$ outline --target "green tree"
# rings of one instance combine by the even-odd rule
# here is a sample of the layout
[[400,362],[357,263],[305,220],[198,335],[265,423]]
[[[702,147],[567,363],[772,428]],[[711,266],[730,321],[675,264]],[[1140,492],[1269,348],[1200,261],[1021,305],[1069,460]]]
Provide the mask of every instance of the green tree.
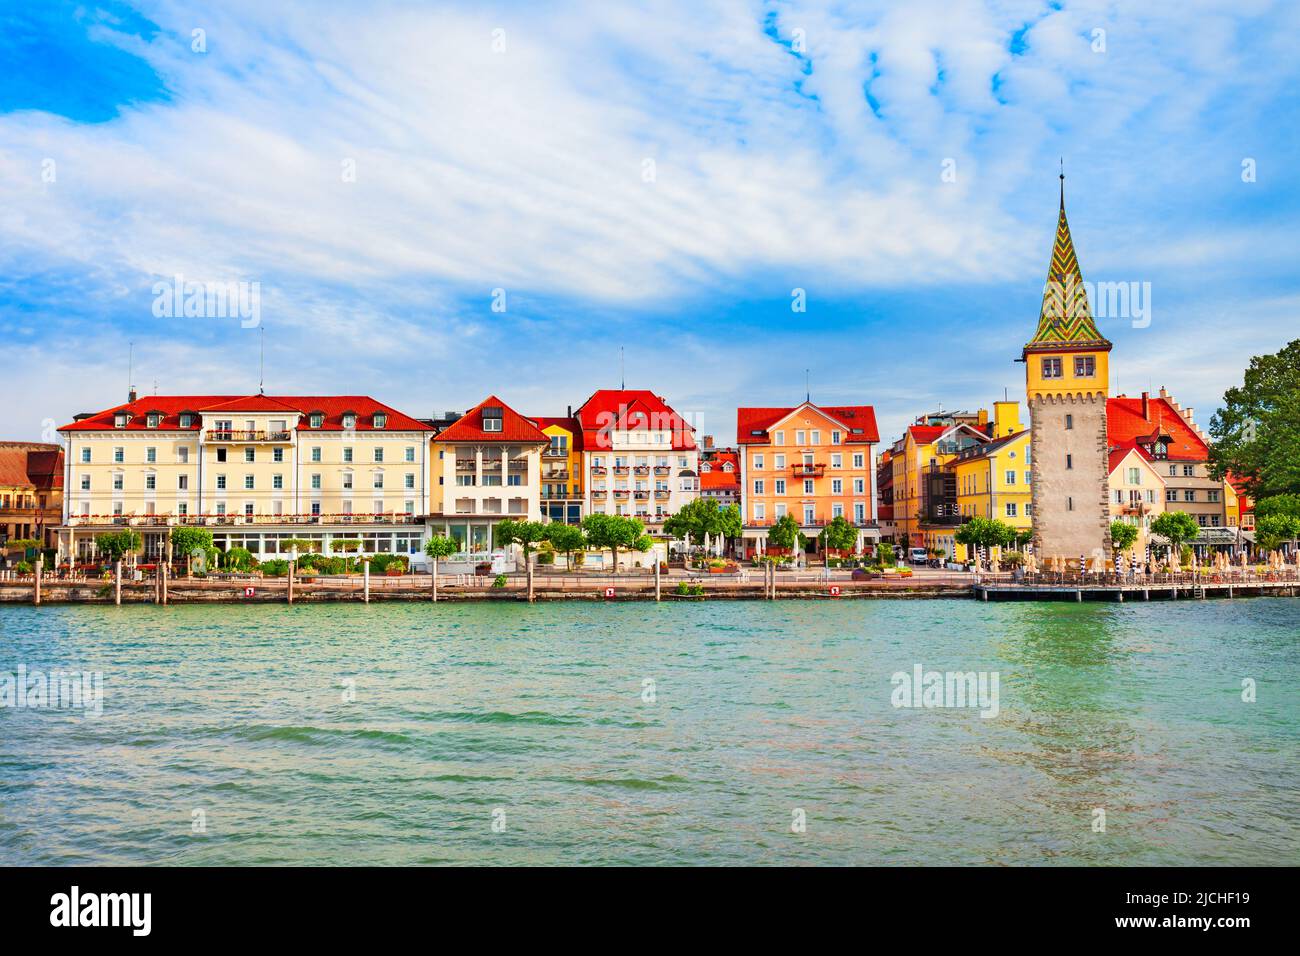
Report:
[[213,533],[208,529],[192,526],[176,526],[171,529],[170,538],[174,554],[184,556],[186,560],[186,571],[187,577],[191,574],[193,558],[197,555],[206,556],[213,547]]
[[743,536],[743,522],[739,506],[732,504],[721,510],[718,516],[718,524],[716,533],[722,536],[724,540],[731,542]]
[[494,541],[499,545],[519,544],[522,548],[526,565],[528,564],[535,545],[547,538],[547,526],[539,522],[506,519],[498,523],[494,528]]
[[1136,542],[1138,535],[1138,530],[1136,526],[1123,521],[1116,520],[1110,523],[1109,529],[1113,553],[1115,560],[1122,553],[1130,548]]
[[1031,527],[1030,529],[1018,529],[1015,533],[1014,544],[1017,549],[1022,549],[1033,542],[1033,531]]
[[807,538],[800,530],[798,523],[792,515],[786,514],[777,519],[768,531],[767,541],[768,547],[792,551],[806,549]]
[[858,529],[842,515],[834,518],[823,529],[819,535],[819,542],[824,552],[835,551],[842,552],[855,550],[858,538]]
[[955,541],[969,548],[1011,547],[1015,542],[1017,537],[1015,528],[1000,520],[981,517],[973,517],[959,527],[954,536]]
[[333,539],[330,544],[331,550],[336,551],[343,552],[344,556],[344,569],[345,573],[351,571],[351,555],[362,548],[363,542],[359,539]]
[[1201,530],[1197,522],[1189,513],[1181,511],[1160,513],[1151,523],[1151,532],[1168,540],[1171,554],[1177,554],[1181,556],[1183,544],[1195,539]]
[[426,544],[424,550],[431,560],[432,594],[432,600],[437,602],[437,587],[438,565],[439,560],[449,557],[457,552],[458,546],[455,540],[441,534],[434,534]]
[[555,550],[565,554],[567,566],[572,567],[571,557],[573,552],[582,551],[586,545],[586,537],[580,527],[559,522],[555,522],[546,526],[547,530],[547,539]]
[[1257,546],[1267,551],[1276,550],[1284,543],[1293,541],[1300,537],[1300,518],[1289,514],[1275,513],[1256,517],[1255,536]]
[[104,553],[115,563],[124,559],[126,555],[140,550],[142,546],[142,540],[140,534],[130,529],[121,531],[105,532],[95,535],[94,539],[97,550]]
[[620,550],[625,548],[640,550],[641,539],[644,535],[644,525],[640,520],[629,516],[601,514],[590,514],[583,519],[582,526],[590,546],[600,550],[610,549],[613,561],[614,573],[618,572],[618,555]]
[[1269,497],[1259,500],[1255,506],[1255,514],[1257,518],[1275,515],[1282,515],[1300,518],[1300,495],[1292,494],[1283,494]]
[[244,572],[252,570],[256,564],[256,560],[248,549],[241,547],[231,547],[224,554],[224,565],[227,569]]
[[1300,493],[1300,339],[1291,342],[1275,355],[1255,356],[1244,374],[1243,385],[1225,391],[1223,407],[1211,418],[1210,431],[1214,441],[1210,448],[1211,475],[1222,480],[1229,472],[1241,478],[1248,493],[1257,500],[1276,495]]

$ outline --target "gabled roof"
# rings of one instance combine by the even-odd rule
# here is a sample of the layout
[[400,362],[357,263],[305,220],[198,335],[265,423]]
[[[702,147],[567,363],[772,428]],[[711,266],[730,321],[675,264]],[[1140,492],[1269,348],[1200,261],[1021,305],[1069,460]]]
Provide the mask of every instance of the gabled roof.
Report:
[[[62,426],[60,432],[101,431],[199,431],[201,424],[197,417],[191,425],[183,429],[178,421],[181,413],[217,414],[241,411],[272,413],[283,411],[288,419],[295,411],[303,416],[295,425],[299,431],[344,431],[343,413],[352,412],[358,416],[354,431],[373,431],[373,416],[377,411],[389,416],[384,431],[431,431],[427,425],[368,396],[149,396],[92,414],[89,418]],[[311,428],[306,416],[313,412],[323,413],[324,421],[320,428]],[[115,414],[125,412],[132,416],[124,429],[117,429],[114,424]],[[148,427],[147,416],[151,411],[163,414],[162,422],[153,430]],[[259,398],[267,402],[264,408],[251,408],[248,401]]]
[[873,407],[868,405],[832,406],[822,406],[806,401],[800,405],[789,407],[742,407],[737,409],[737,444],[767,444],[770,440],[768,433],[774,426],[799,409],[807,407],[825,416],[841,426],[846,432],[845,443],[872,443],[880,441]]
[[[437,436],[437,442],[487,442],[549,444],[549,439],[533,422],[515,411],[493,394],[471,410]],[[502,412],[502,430],[489,432],[483,429],[484,408],[500,408]]]
[[1111,448],[1108,459],[1108,472],[1113,474],[1122,463],[1130,454],[1134,454],[1149,466],[1153,472],[1163,481],[1163,477],[1153,466],[1154,459],[1140,446],[1130,445],[1125,447]]
[[1057,227],[1037,330],[1025,349],[1068,346],[1110,349],[1111,343],[1098,331],[1092,316],[1064,208],[1062,175],[1062,190]]
[[1167,458],[1172,461],[1206,461],[1209,455],[1208,445],[1164,398],[1156,397],[1149,399],[1149,419],[1142,416],[1142,398],[1115,397],[1107,399],[1107,410],[1108,445],[1113,448],[1130,448],[1162,431],[1173,439],[1168,445]]
[[659,396],[648,390],[628,389],[602,389],[593,393],[574,414],[582,426],[584,449],[591,451],[600,449],[613,450],[608,437],[610,431],[645,429],[670,430],[672,437],[672,451],[696,450],[692,427]]
[[1028,430],[1022,430],[1006,436],[991,440],[962,451],[948,463],[948,467],[954,467],[959,464],[964,464],[970,461],[986,458],[1010,444],[1019,440],[1028,435]]
[[544,432],[546,428],[553,427],[563,428],[571,434],[573,439],[570,445],[571,450],[581,451],[583,447],[581,424],[576,417],[530,416],[529,418],[538,428]]
[[0,442],[0,488],[30,489],[34,491],[50,491],[62,488],[62,466],[63,452],[59,446],[45,443],[25,442]]
[[[706,462],[700,464],[699,475],[701,490],[723,491],[732,490],[739,491],[739,467],[738,452],[719,452]],[[725,470],[729,463],[731,470]]]

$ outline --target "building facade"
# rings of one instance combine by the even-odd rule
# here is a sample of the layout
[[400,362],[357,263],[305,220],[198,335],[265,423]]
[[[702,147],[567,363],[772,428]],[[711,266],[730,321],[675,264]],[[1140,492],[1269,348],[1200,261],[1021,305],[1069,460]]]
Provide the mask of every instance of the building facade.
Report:
[[58,445],[23,442],[0,442],[0,551],[12,540],[39,540],[43,547],[54,547],[57,529],[62,517],[63,451]]
[[416,553],[422,542],[424,517],[430,509],[428,452],[431,428],[367,396],[132,396],[126,404],[77,418],[59,430],[65,439],[63,517],[58,544],[61,554],[84,562],[94,558],[93,535],[130,526],[142,534],[145,560],[162,558],[171,526],[187,523],[211,527],[217,548],[245,547],[258,557],[285,556],[282,540],[308,539],[326,554],[333,539],[361,539],[366,552]]
[[641,518],[651,535],[662,535],[663,521],[699,495],[699,452],[692,427],[659,396],[648,390],[608,389],[595,391],[573,415],[580,424],[586,513],[627,515]]
[[762,551],[771,525],[786,515],[792,515],[810,541],[809,548],[816,551],[816,537],[827,523],[841,516],[859,528],[858,548],[880,541],[875,483],[874,445],[880,440],[872,406],[819,406],[807,401],[797,407],[744,407],[737,409],[737,440],[740,452],[743,534],[742,543],[746,557]]
[[542,451],[551,447],[550,438],[534,423],[492,395],[433,437],[431,459],[436,503],[427,520],[432,532],[446,534],[458,543],[460,552],[479,553],[500,549],[492,530],[501,520],[541,521]]
[[949,540],[962,520],[958,504],[958,488],[955,474],[947,466],[958,454],[989,441],[987,412],[982,409],[976,414],[938,412],[919,417],[904,433],[891,452],[892,469],[893,523],[897,543],[906,547],[950,548]]
[[716,501],[721,509],[734,505],[739,507],[741,499],[739,453],[738,448],[715,448],[712,436],[704,436],[700,464],[700,497]]
[[550,442],[541,451],[542,468],[540,501],[542,514],[547,520],[576,525],[580,523],[585,512],[584,477],[582,454],[582,429],[577,420],[571,415],[561,418],[537,417],[531,418]]
[[[957,510],[963,523],[974,517],[996,519],[1020,531],[1030,530],[1033,522],[1032,491],[1032,455],[1029,431],[1021,424],[1018,402],[996,402],[988,441],[968,445],[948,461],[946,468],[953,473],[957,491]],[[955,529],[946,533],[928,532],[927,546],[940,548],[958,561],[972,557],[966,548],[955,541]]]
[[1159,462],[1153,459],[1150,451],[1140,446],[1127,446],[1111,451],[1109,482],[1111,492],[1110,521],[1121,521],[1132,525],[1138,529],[1138,536],[1133,547],[1134,555],[1143,555],[1147,546],[1151,543],[1151,524],[1155,518],[1166,510],[1166,492],[1165,483],[1157,468]]
[[1107,415],[1109,341],[1100,334],[1093,320],[1064,209],[1062,176],[1062,195],[1049,273],[1036,332],[1020,355],[1026,366],[1026,388],[1031,426],[1032,502],[1035,551],[1041,559],[1063,558],[1073,564],[1108,553],[1110,508]]

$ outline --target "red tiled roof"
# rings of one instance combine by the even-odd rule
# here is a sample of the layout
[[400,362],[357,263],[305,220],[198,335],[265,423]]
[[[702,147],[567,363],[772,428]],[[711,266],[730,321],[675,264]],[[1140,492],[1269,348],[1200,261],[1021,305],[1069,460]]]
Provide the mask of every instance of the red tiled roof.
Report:
[[583,447],[581,424],[576,417],[566,417],[530,416],[529,420],[536,424],[539,429],[544,431],[547,427],[558,426],[569,431],[573,437],[571,450],[581,451]]
[[56,445],[30,442],[0,442],[0,487],[11,488],[31,488],[37,491],[47,491],[62,489],[62,467],[63,451]]
[[930,444],[946,431],[953,426],[948,425],[928,426],[912,425],[908,430],[916,444],[921,445]]
[[[486,442],[549,443],[549,438],[530,420],[516,412],[495,396],[490,396],[436,436],[439,443],[462,442]],[[503,413],[502,431],[488,432],[483,430],[483,410],[487,407],[500,407]]]
[[1205,461],[1210,453],[1208,447],[1197,433],[1165,399],[1157,397],[1149,398],[1149,419],[1142,416],[1142,398],[1114,397],[1107,400],[1108,445],[1113,448],[1132,448],[1141,439],[1150,439],[1159,429],[1174,439],[1168,446],[1167,459],[1177,461]]
[[648,390],[626,389],[602,389],[594,392],[574,414],[582,426],[584,447],[589,450],[612,448],[608,435],[611,430],[626,430],[643,429],[670,430],[672,434],[672,449],[676,451],[696,449],[692,427],[658,396]]
[[[847,433],[845,443],[872,443],[880,441],[873,407],[868,405],[854,406],[821,406],[806,402],[812,408],[831,418],[844,427]],[[737,443],[742,444],[763,444],[769,441],[767,433],[769,428],[801,406],[787,407],[743,407],[737,409]]]
[[[732,490],[739,491],[739,467],[738,454],[734,452],[718,452],[707,462],[701,462],[699,476],[701,490],[723,491]],[[732,467],[732,471],[726,471],[724,466],[729,463]]]
[[[198,431],[201,425],[197,419],[188,429],[182,429],[179,423],[180,413],[263,412],[285,411],[287,416],[297,413],[305,417],[295,425],[301,431],[343,431],[342,417],[346,413],[357,414],[356,431],[373,431],[373,414],[379,411],[389,416],[384,431],[431,431],[428,426],[368,396],[253,396],[144,396],[135,401],[101,411],[84,420],[62,426],[59,430],[68,432],[106,430],[131,431]],[[123,430],[114,428],[114,416],[123,410],[132,416]],[[305,419],[315,411],[325,415],[322,428],[313,429]],[[156,430],[147,428],[147,415],[151,412],[161,413],[164,417]]]

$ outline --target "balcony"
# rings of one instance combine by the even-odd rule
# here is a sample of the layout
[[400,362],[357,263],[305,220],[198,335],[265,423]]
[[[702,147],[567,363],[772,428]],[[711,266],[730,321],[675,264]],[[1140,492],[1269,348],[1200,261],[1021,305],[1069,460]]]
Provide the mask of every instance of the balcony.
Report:
[[457,458],[455,464],[456,470],[461,471],[475,471],[477,466],[476,459],[471,458],[467,459],[461,458]]
[[654,466],[654,475],[661,477],[665,477],[671,474],[671,466]]
[[207,442],[219,444],[236,443],[276,442],[283,443],[291,441],[292,433],[287,430],[274,431],[252,430],[224,430],[210,429],[205,432]]
[[567,481],[570,477],[570,472],[566,469],[557,469],[544,472],[542,476],[542,481]]
[[516,459],[509,459],[507,467],[509,471],[520,472],[526,472],[528,469],[528,460],[524,458],[518,458]]
[[594,476],[605,476],[607,473],[607,468],[600,466],[593,466],[591,469],[591,474]]
[[627,500],[630,493],[628,489],[615,489],[612,494],[616,500]]
[[655,500],[668,500],[671,494],[671,490],[655,490],[654,494]]
[[796,463],[791,466],[792,473],[795,477],[806,478],[818,478],[823,477],[826,466],[825,464],[816,464]]
[[549,447],[543,450],[542,455],[543,459],[550,459],[563,460],[568,458],[569,454],[568,449],[556,449]]
[[649,500],[650,496],[650,492],[647,490],[636,490],[634,494],[635,500]]
[[617,466],[617,465],[612,468],[614,474],[625,476],[629,474],[630,470],[628,466]]
[[646,465],[637,465],[633,470],[636,475],[650,475],[650,466]]

